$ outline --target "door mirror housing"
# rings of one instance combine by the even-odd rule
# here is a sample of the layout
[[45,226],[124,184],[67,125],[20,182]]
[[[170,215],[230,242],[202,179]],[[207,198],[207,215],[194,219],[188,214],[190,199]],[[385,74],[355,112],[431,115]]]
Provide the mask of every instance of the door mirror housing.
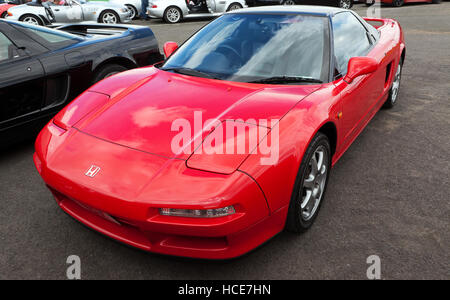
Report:
[[378,67],[378,64],[376,60],[372,58],[368,57],[354,57],[349,60],[348,66],[348,70],[346,75],[343,80],[349,84],[352,83],[354,79],[360,76],[372,73],[376,71]]
[[175,42],[166,42],[164,45],[163,50],[166,57],[167,58],[171,56],[178,48],[179,47],[177,43]]

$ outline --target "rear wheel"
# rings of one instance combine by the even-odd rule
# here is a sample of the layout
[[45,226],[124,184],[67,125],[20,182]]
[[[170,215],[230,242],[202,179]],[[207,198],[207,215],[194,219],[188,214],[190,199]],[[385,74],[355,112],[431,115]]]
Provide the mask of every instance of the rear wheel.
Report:
[[38,17],[34,15],[28,14],[19,18],[19,21],[35,25],[43,25],[43,24],[42,20]]
[[0,16],[0,18],[6,18],[7,14],[7,11],[3,12]]
[[403,63],[404,62],[400,61],[395,72],[391,88],[389,92],[389,94],[388,98],[382,107],[387,108],[391,108],[396,104],[398,97],[399,90],[401,81],[402,67]]
[[296,180],[291,198],[286,224],[286,230],[293,232],[300,233],[305,231],[311,227],[318,213],[324,198],[329,176],[329,172],[331,165],[331,150],[329,141],[326,135],[321,133],[317,133],[308,147],[304,155]]
[[99,18],[99,23],[110,24],[116,24],[120,23],[120,18],[117,13],[111,10],[107,10],[103,12],[102,12]]
[[180,9],[176,7],[172,6],[173,7],[170,7],[165,10],[163,18],[165,22],[174,24],[180,22],[182,18],[182,13]]
[[128,4],[126,6],[132,13],[130,17],[133,20],[138,18],[139,16],[138,17],[138,13],[137,9],[132,5]]
[[102,67],[97,71],[93,81],[93,83],[96,83],[106,78],[114,75],[124,71],[129,70],[125,67],[117,64],[109,64]]
[[403,6],[404,2],[404,0],[393,0],[392,5],[395,7],[399,7]]
[[237,3],[233,3],[228,7],[227,11],[232,11],[236,10],[241,9],[243,8],[241,4]]

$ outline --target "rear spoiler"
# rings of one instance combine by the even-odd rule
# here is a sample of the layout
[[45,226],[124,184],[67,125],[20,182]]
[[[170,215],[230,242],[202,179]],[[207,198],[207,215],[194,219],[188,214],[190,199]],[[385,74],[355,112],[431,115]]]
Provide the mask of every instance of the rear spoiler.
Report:
[[396,21],[392,19],[373,18],[368,17],[364,17],[363,19],[367,22],[373,26],[377,29],[378,29],[384,26],[392,23],[396,23]]

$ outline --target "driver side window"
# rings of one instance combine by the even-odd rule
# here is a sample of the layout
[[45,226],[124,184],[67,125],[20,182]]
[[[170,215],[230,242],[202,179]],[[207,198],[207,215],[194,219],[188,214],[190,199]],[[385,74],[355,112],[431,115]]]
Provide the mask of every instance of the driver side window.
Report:
[[1,32],[0,35],[0,63],[5,61],[13,59],[14,54],[14,46],[10,40],[4,35]]
[[337,63],[337,73],[344,76],[347,72],[348,63],[351,57],[365,56],[367,55],[371,46],[365,27],[361,23],[351,12],[344,12],[343,13],[339,13],[333,17],[333,25],[332,23],[334,38],[334,53]]

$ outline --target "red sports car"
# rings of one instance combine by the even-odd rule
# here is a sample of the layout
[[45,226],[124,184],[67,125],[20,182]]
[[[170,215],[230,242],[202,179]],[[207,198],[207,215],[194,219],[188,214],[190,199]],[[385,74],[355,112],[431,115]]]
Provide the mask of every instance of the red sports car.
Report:
[[257,247],[284,229],[299,233],[308,229],[315,220],[324,197],[331,168],[381,107],[392,107],[397,102],[402,66],[405,59],[405,47],[402,29],[397,21],[390,19],[363,19],[351,11],[337,8],[306,6],[274,6],[233,11],[215,20],[198,32],[179,48],[175,43],[166,43],[164,49],[168,60],[154,66],[121,73],[96,84],[61,111],[41,132],[36,143],[35,166],[64,211],[87,226],[119,241],[147,251],[180,256],[215,259],[225,259],[239,256]]
[[8,15],[7,14],[8,9],[14,6],[24,4],[29,1],[23,0],[0,0],[0,18],[4,18]]

